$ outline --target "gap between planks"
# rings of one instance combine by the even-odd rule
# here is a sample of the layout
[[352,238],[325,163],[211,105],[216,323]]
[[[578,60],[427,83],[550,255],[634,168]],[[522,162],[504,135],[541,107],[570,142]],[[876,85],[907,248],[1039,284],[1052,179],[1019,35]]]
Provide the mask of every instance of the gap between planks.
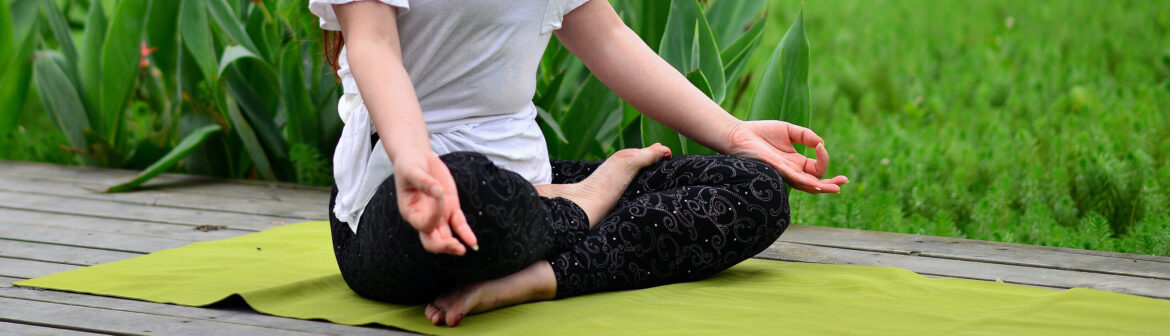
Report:
[[[16,287],[0,289],[0,297],[25,300],[135,313],[143,313],[178,318],[244,325],[318,334],[353,335],[416,335],[380,326],[351,326],[316,320],[305,320],[281,317],[263,314],[241,305],[222,305],[210,307],[194,307],[137,300],[67,292]],[[22,279],[0,277],[0,284]]]

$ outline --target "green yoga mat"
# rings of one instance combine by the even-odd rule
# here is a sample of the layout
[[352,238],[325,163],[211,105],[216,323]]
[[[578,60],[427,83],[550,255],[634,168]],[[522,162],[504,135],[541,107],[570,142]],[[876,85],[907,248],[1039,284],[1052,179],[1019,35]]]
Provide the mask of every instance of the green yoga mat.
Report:
[[328,224],[324,222],[305,222],[220,241],[203,242],[122,261],[79,269],[15,283],[19,285],[195,306],[208,305],[238,294],[255,310],[268,314],[305,319],[320,319],[351,325],[376,323],[424,333],[441,334],[777,334],[1059,334],[1116,334],[1139,335],[1170,333],[1170,301],[1088,289],[1052,290],[983,281],[927,278],[901,268],[814,264],[749,260],[706,280],[633,291],[614,292],[515,306],[465,318],[458,328],[432,327],[423,316],[422,306],[403,306],[372,301],[357,296],[343,283],[332,255]]

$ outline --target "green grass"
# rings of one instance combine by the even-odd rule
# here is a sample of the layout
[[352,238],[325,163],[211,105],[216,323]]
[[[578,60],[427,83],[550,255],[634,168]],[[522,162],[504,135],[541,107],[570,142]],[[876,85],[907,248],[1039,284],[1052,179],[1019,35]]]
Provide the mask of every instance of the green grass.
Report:
[[[1170,18],[1170,1],[896,1],[840,0],[806,3],[804,13],[812,51],[810,74],[813,99],[813,128],[824,137],[833,159],[829,174],[846,174],[853,180],[840,195],[793,196],[794,223],[1170,256],[1170,114]],[[800,6],[797,1],[774,1],[764,48],[774,46]],[[759,53],[753,60],[755,70],[763,66],[767,56]]]

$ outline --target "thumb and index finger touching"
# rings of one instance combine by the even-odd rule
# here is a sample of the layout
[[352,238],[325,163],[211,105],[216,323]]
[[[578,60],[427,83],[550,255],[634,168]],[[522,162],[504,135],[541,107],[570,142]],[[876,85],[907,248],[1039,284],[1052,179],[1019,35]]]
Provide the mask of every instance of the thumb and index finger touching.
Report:
[[417,167],[407,168],[396,173],[403,174],[401,190],[406,191],[405,195],[398,195],[406,198],[407,202],[400,202],[400,211],[405,219],[420,232],[420,237],[425,248],[430,252],[462,255],[465,251],[464,243],[473,250],[478,250],[478,242],[461,208],[454,180],[446,166],[440,160],[434,160],[427,168]]

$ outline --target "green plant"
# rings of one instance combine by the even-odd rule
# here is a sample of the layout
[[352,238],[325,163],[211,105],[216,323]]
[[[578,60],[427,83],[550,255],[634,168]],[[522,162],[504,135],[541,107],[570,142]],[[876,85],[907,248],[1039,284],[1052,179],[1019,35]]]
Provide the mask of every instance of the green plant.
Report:
[[[107,19],[102,1],[92,0],[88,6],[80,47],[76,47],[67,15],[55,1],[37,1],[46,36],[36,54],[33,72],[41,101],[84,164],[145,169],[138,177],[107,189],[111,192],[129,190],[186,159],[189,171],[233,177],[257,176],[266,180],[297,179],[295,166],[320,166],[341,123],[334,115],[337,86],[314,47],[317,28],[299,1],[186,0],[182,1],[147,0],[117,1],[113,16]],[[9,63],[20,61],[19,51],[0,50],[0,57],[12,52]],[[1,74],[4,81],[20,81],[21,73]],[[302,155],[290,156],[290,145],[303,145]],[[6,88],[0,98],[24,96]],[[40,37],[34,28],[25,40],[34,41]],[[6,21],[0,21],[0,36],[10,28]],[[15,120],[15,111],[1,120]],[[293,162],[297,160],[315,160],[319,162]]]
[[[737,116],[752,119],[780,119],[808,126],[810,112],[808,78],[808,44],[800,17],[795,21],[761,75],[760,89],[745,94],[745,65],[760,42],[766,21],[760,19],[765,4],[763,0],[743,1],[716,1],[705,8],[695,0],[636,0],[615,2],[624,21],[654,50],[717,103],[733,105],[745,96],[754,97],[751,112]],[[539,121],[546,132],[551,156],[570,159],[603,158],[617,149],[660,142],[682,154],[715,153],[646,117],[619,99],[595,78],[554,39],[547,50],[539,71],[536,104],[541,110]]]

